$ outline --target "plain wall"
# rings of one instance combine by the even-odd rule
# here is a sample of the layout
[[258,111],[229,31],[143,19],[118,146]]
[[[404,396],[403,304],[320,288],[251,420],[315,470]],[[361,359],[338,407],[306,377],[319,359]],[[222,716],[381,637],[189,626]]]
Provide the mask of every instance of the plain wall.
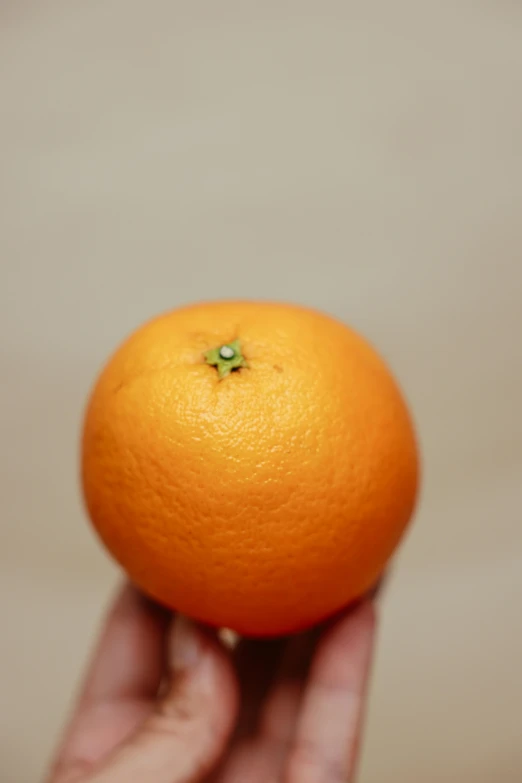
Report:
[[130,330],[155,313],[201,298],[244,296],[290,300],[323,308],[365,332],[387,357],[407,392],[419,428],[424,460],[424,487],[416,523],[401,550],[385,600],[360,781],[364,783],[514,783],[522,779],[520,720],[522,702],[520,597],[522,592],[522,351],[522,10],[518,3],[456,0],[347,2],[330,0],[203,3],[155,0],[24,0],[3,3],[0,15],[0,332],[1,354],[0,579],[2,708],[0,715],[2,782],[23,783],[40,779],[68,709],[101,614],[119,574],[101,550],[84,518],[78,486],[78,436],[84,402],[99,365]]

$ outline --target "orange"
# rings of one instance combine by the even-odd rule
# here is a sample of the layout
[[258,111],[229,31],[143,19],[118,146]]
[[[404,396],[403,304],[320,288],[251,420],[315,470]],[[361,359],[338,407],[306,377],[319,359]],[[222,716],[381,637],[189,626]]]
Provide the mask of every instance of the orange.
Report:
[[117,351],[101,374],[88,405],[83,436],[83,483],[88,512],[101,539],[132,580],[154,599],[201,621],[252,636],[278,635],[312,626],[361,596],[375,583],[400,540],[414,508],[418,481],[418,460],[415,435],[405,402],[389,370],[370,345],[347,326],[319,312],[291,305],[234,301],[195,304],[158,317],[136,331]]

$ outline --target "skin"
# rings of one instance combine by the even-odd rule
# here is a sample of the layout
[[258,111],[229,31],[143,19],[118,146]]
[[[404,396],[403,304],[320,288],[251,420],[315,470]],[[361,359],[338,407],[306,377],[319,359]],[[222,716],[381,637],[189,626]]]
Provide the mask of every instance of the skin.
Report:
[[[419,471],[416,437],[403,395],[384,362],[365,339],[337,320],[307,308],[263,302],[213,302],[188,306],[157,317],[134,332],[111,357],[96,382],[87,407],[82,442],[82,483],[88,514],[101,541],[132,581],[155,600],[213,627],[230,627],[246,637],[281,636],[310,628],[365,594],[380,576],[403,537],[415,506]],[[218,358],[224,348],[234,359]]]
[[232,652],[213,634],[179,616],[174,618],[127,585],[123,588],[110,611],[74,712],[46,783],[205,783],[346,783],[353,781],[375,634],[375,608],[372,596],[314,632],[277,641],[239,641]]

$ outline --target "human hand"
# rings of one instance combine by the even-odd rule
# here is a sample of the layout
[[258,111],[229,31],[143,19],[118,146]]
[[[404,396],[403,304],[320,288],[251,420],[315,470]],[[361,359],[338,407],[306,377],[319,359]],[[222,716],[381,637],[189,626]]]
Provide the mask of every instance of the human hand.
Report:
[[319,630],[285,640],[269,641],[240,640],[233,652],[228,651],[214,634],[179,617],[175,619],[126,585],[111,610],[76,708],[47,783],[280,783],[340,783],[353,780],[374,637],[375,612],[370,598]]

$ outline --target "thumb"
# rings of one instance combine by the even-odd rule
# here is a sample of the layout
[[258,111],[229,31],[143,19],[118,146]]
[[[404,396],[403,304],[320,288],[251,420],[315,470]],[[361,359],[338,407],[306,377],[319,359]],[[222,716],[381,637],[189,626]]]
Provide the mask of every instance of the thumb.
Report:
[[238,692],[235,675],[227,653],[217,639],[208,634],[183,617],[177,616],[170,631],[168,650],[169,678],[165,694],[134,736],[112,756],[92,779],[90,783],[141,783],[145,780],[149,783],[197,783],[214,767],[223,752],[237,716]]

